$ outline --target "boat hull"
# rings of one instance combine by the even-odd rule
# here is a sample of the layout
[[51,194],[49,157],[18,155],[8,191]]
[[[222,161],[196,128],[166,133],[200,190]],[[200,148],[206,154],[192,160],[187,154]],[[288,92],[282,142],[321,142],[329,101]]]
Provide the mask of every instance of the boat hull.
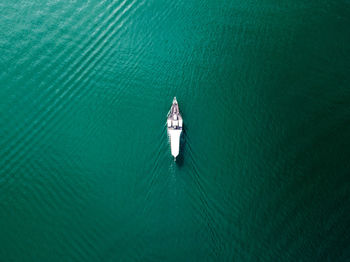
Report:
[[177,97],[174,97],[172,105],[168,115],[167,122],[167,129],[171,147],[171,153],[175,159],[176,161],[176,157],[179,155],[180,149],[180,137],[182,132],[183,120],[179,110],[178,104],[176,98]]
[[174,158],[175,158],[179,155],[180,147],[180,138],[182,131],[183,130],[168,130],[168,134],[170,139],[171,149],[171,153]]

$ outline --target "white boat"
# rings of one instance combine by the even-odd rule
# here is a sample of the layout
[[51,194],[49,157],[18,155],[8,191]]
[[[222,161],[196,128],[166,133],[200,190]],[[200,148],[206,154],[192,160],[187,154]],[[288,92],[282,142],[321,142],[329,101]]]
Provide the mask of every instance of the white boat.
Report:
[[179,110],[178,101],[177,103],[176,97],[174,97],[172,105],[167,118],[167,129],[171,147],[171,152],[174,157],[174,161],[179,154],[180,148],[180,137],[182,132],[183,124],[183,120]]

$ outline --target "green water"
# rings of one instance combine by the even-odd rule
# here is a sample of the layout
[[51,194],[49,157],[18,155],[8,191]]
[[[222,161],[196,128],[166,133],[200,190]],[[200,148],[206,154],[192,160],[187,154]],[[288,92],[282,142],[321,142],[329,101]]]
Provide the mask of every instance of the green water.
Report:
[[[215,1],[173,0],[75,1],[0,1],[0,261],[350,261],[350,4],[349,0]],[[166,116],[175,95],[178,100],[185,125],[178,162],[173,161],[166,132]]]

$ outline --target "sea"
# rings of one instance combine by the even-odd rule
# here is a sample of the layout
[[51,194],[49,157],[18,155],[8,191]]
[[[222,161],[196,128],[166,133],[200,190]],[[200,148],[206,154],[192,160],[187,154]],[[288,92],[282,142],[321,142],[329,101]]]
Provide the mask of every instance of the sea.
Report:
[[[0,2],[0,261],[35,261],[259,261],[264,262],[305,261],[350,261],[350,0],[117,0],[30,0],[4,1]],[[172,156],[166,126],[166,118],[175,95],[184,121],[179,155],[175,162]]]

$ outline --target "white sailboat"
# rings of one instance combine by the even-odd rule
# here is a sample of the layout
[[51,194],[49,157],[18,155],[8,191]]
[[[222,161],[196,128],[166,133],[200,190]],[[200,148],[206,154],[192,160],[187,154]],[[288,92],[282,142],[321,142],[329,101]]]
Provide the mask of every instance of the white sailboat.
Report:
[[177,101],[175,96],[167,119],[167,127],[168,135],[170,139],[171,148],[171,152],[174,157],[174,161],[179,154],[180,148],[180,138],[182,131],[183,124],[183,120],[179,110],[178,102]]

